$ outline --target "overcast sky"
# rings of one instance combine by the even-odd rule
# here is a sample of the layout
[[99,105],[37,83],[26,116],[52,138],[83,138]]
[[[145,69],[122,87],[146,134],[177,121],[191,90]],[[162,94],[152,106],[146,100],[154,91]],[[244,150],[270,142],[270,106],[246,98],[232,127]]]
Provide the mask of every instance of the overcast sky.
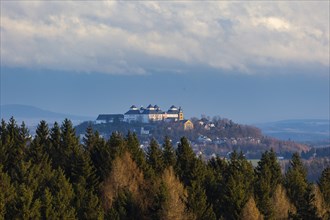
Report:
[[[293,118],[329,118],[329,1],[253,1],[249,2],[229,1],[212,1],[208,2],[186,1],[143,1],[139,2],[91,1],[68,2],[60,1],[1,1],[1,104],[29,104],[46,109],[73,114],[92,115],[99,113],[115,113],[126,110],[131,104],[140,105],[157,104],[165,109],[171,104],[182,105],[188,116],[198,116],[202,114],[219,115],[243,122],[264,121]],[[45,92],[38,94],[38,88],[43,88]]]

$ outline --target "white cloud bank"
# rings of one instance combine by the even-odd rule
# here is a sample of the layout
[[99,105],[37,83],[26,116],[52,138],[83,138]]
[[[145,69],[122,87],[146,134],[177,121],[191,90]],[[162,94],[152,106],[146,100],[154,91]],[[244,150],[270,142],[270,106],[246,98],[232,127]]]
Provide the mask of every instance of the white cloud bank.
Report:
[[201,65],[223,70],[234,70],[253,74],[257,68],[268,68],[295,65],[314,65],[329,68],[329,1],[311,2],[222,2],[175,2],[171,1],[149,2],[80,1],[76,2],[54,1],[1,1],[1,66],[55,69],[82,72],[96,72],[116,74],[144,74],[150,72],[150,67],[164,60],[170,60],[166,68],[180,72],[180,68],[171,66],[171,62],[181,62],[187,65]]

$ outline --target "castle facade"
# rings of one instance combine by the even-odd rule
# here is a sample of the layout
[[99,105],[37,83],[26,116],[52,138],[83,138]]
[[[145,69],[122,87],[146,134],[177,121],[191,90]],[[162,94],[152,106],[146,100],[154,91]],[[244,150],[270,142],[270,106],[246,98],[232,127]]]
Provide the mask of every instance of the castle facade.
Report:
[[130,122],[129,123],[134,121],[139,122],[146,123],[158,121],[179,121],[184,120],[182,108],[178,108],[173,105],[167,110],[169,111],[162,111],[159,106],[155,105],[154,106],[150,104],[147,108],[138,108],[134,105],[132,105],[128,111],[124,114],[124,118],[123,121],[128,122]]

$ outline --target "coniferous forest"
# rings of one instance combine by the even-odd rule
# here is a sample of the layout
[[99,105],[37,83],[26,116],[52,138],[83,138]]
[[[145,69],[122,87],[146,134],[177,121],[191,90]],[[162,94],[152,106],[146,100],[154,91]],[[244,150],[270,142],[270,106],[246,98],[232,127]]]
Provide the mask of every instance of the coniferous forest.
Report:
[[8,122],[2,120],[0,128],[0,219],[172,219],[203,219],[207,220],[218,219],[330,219],[330,167],[324,169],[317,183],[308,183],[306,170],[298,153],[293,154],[288,170],[283,175],[274,150],[263,152],[261,159],[255,168],[245,158],[242,152],[232,152],[230,159],[214,158],[206,162],[194,154],[187,138],[182,137],[177,147],[173,146],[169,138],[165,137],[162,145],[152,139],[146,153],[141,149],[138,138],[134,133],[122,134],[114,132],[108,140],[104,139],[89,126],[81,143],[70,120],[64,120],[62,124],[56,123],[50,128],[44,120],[40,122],[37,128],[35,137],[31,137],[24,123],[19,126],[12,117]]

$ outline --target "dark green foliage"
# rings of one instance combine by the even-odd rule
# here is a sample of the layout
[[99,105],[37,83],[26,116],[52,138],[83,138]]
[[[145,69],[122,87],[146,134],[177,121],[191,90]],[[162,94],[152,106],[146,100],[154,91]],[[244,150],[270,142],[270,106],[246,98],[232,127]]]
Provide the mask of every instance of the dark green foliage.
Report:
[[181,180],[184,184],[185,185],[189,185],[190,183],[191,178],[192,168],[195,162],[196,158],[195,154],[190,146],[187,138],[183,137],[182,137],[176,152],[177,156],[176,171]]
[[128,132],[126,139],[127,148],[130,153],[132,156],[132,158],[138,166],[144,173],[144,175],[148,178],[152,177],[153,175],[153,173],[150,167],[147,163],[145,154],[141,148],[140,149],[140,144],[136,134],[134,133]]
[[52,178],[50,182],[50,186],[49,189],[52,194],[53,199],[52,203],[53,207],[56,212],[56,217],[57,215],[59,219],[74,219],[76,216],[76,211],[74,207],[73,206],[73,201],[75,197],[73,189],[71,184],[65,176],[63,170],[59,168],[59,169],[55,170]]
[[308,186],[307,177],[307,172],[305,168],[302,163],[302,162],[298,153],[294,153],[296,154],[293,154],[292,159],[290,162],[290,166],[287,172],[286,171],[285,179],[284,183],[287,190],[288,194],[289,197],[296,207],[300,207],[302,205],[306,191]]
[[86,150],[90,151],[94,148],[98,141],[98,136],[97,136],[93,133],[93,129],[91,125],[89,125],[86,130],[85,135],[85,137],[83,137],[83,145]]
[[10,217],[10,209],[12,209],[14,204],[14,200],[16,196],[16,194],[14,186],[12,185],[10,177],[4,172],[3,173],[3,168],[1,164],[0,165],[0,219],[6,219]]
[[97,219],[103,217],[103,213],[100,208],[100,204],[99,199],[96,195],[99,188],[99,181],[96,175],[96,172],[88,153],[81,148],[77,148],[77,150],[72,152],[71,159],[71,181],[75,194],[74,204],[77,211],[77,215],[78,219]]
[[267,150],[264,154],[263,152],[261,159],[258,163],[258,165],[255,170],[256,175],[255,192],[256,202],[260,212],[264,215],[265,219],[271,219],[273,215],[273,210],[272,201],[271,201],[276,189],[277,185],[281,183],[282,179],[281,168],[277,160],[275,152],[272,149],[269,153]]
[[325,169],[324,169],[320,178],[318,184],[323,196],[326,203],[329,208],[330,206],[330,167],[329,167]]
[[53,203],[52,205],[54,199],[51,193],[48,188],[46,188],[42,197],[42,201],[41,212],[43,217],[44,215],[45,219],[56,219],[58,217],[53,205]]
[[253,192],[254,173],[252,165],[245,158],[242,153],[238,154],[234,151],[231,155],[230,160],[228,167],[224,173],[222,184],[223,192],[222,204],[224,219],[238,219],[244,206],[252,194]]
[[150,146],[148,147],[146,155],[147,157],[147,161],[148,163],[154,171],[156,173],[162,173],[164,169],[164,163],[162,155],[162,152],[156,140],[154,139],[153,138],[150,142]]
[[[328,216],[325,212],[320,213],[319,207],[311,184],[307,182],[307,172],[302,163],[298,154],[294,154],[289,168],[283,180],[274,151],[265,152],[255,170],[242,154],[233,153],[229,161],[216,157],[206,162],[196,156],[186,137],[182,138],[175,153],[169,139],[165,138],[162,151],[156,141],[151,140],[147,153],[142,150],[137,136],[130,132],[125,138],[117,132],[113,133],[107,142],[89,127],[81,145],[70,120],[65,120],[60,128],[56,122],[49,132],[46,121],[41,121],[32,140],[24,123],[19,127],[12,117],[8,123],[2,121],[0,127],[0,219],[147,219],[182,218],[193,219],[240,219],[243,208],[254,195],[258,207],[268,220],[272,218],[271,199],[277,186],[283,182],[286,188],[291,201],[296,207],[297,213],[291,213],[291,219],[319,219],[318,214]],[[326,168],[323,172],[318,184],[321,192],[329,208],[330,188],[330,168]],[[130,155],[126,157],[116,167],[116,160],[125,154]],[[108,183],[107,194],[103,191]],[[173,172],[172,165],[177,173]]]
[[59,153],[60,153],[60,158],[56,158],[60,161],[59,165],[64,171],[66,175],[70,178],[71,178],[72,174],[71,175],[72,168],[71,170],[72,159],[74,159],[76,154],[78,154],[79,148],[79,143],[78,138],[77,138],[71,121],[67,119],[65,119],[62,124],[61,129],[61,137]]
[[187,186],[188,194],[188,210],[194,214],[197,219],[215,219],[216,217],[213,211],[212,205],[208,203],[205,190],[204,188],[207,170],[206,166],[200,159],[196,158],[195,154],[192,150],[187,139],[184,137],[182,137],[177,149],[177,164],[176,166],[177,172],[183,183]]
[[107,219],[120,220],[122,220],[141,219],[141,214],[140,209],[138,205],[134,200],[130,192],[126,190],[123,190],[119,192],[117,197],[114,202],[112,207],[108,212],[106,217]]
[[176,163],[176,158],[175,151],[172,145],[171,141],[168,136],[166,136],[164,141],[163,148],[163,154],[164,166],[166,167],[170,167],[170,166],[174,167]]
[[[28,141],[28,137],[27,130],[25,127],[24,122],[21,127],[18,127],[14,118],[11,118],[6,126],[6,130],[2,134],[1,140],[2,140],[3,155],[0,157],[4,159],[3,160],[4,171],[8,173],[11,177],[13,181],[17,181],[14,179],[19,171],[18,163],[16,163],[25,159],[26,144]],[[1,125],[5,126],[5,123]]]
[[49,133],[48,125],[47,125],[46,121],[41,121],[38,126],[36,130],[36,135],[30,146],[28,151],[29,157],[34,163],[38,163],[47,158],[50,146]]
[[100,182],[104,181],[105,179],[109,174],[110,173],[112,160],[114,159],[111,154],[111,149],[106,143],[104,139],[100,137],[98,132],[93,133],[92,129],[88,127],[84,140],[84,147],[89,153],[92,162],[96,170],[96,176],[99,178]]
[[41,219],[41,201],[38,197],[38,199],[34,199],[34,193],[29,186],[28,186],[24,184],[20,184],[17,188],[17,198],[15,202],[15,218],[22,219]]
[[317,220],[321,220],[317,213],[317,209],[314,203],[315,199],[315,196],[312,191],[312,184],[309,184],[304,195],[302,202],[297,208],[297,215],[293,217],[296,219],[302,219]]
[[297,213],[291,216],[296,219],[320,219],[317,215],[317,211],[314,203],[315,197],[312,191],[312,186],[307,180],[307,171],[302,162],[298,153],[294,153],[292,157],[289,168],[286,174],[285,179],[285,186],[287,190],[290,199],[297,209]]
[[61,131],[59,126],[57,122],[55,122],[50,132],[50,148],[48,152],[48,154],[51,160],[52,160],[52,164],[53,168],[59,168],[64,162],[61,161],[63,160],[61,157]]
[[116,132],[114,132],[110,137],[110,138],[107,143],[110,149],[110,154],[112,158],[112,160],[117,156],[121,155],[125,150],[126,146],[125,140],[124,139],[120,133]]
[[210,202],[213,206],[214,211],[218,219],[221,217],[223,213],[222,208],[222,200],[223,190],[222,186],[223,176],[228,166],[228,165],[227,161],[218,157],[216,157],[211,159],[208,163],[208,170],[209,170],[206,177],[206,190],[207,196]]
[[197,182],[193,182],[191,186],[189,187],[188,188],[188,210],[190,210],[195,215],[197,219],[209,220],[216,219],[216,215],[213,211],[213,209],[212,205],[208,203],[207,198],[205,191],[202,186],[202,185]]

